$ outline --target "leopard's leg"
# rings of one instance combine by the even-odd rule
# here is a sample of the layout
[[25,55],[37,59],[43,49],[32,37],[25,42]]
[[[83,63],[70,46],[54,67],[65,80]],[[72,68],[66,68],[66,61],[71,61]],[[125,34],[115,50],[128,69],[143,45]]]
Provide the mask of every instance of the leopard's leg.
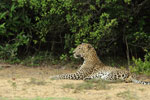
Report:
[[91,75],[84,78],[83,80],[87,80],[96,79],[97,80],[98,79],[107,80],[111,80],[110,75],[112,73],[108,72],[99,72],[95,73]]
[[92,69],[90,68],[83,68],[79,70],[75,73],[62,74],[53,76],[50,76],[50,79],[55,80],[62,79],[66,79],[77,80],[81,80],[87,76],[92,73]]
[[125,78],[126,80],[129,76],[128,72],[120,72],[120,70],[116,71],[101,71],[96,73],[84,78],[84,80],[96,79],[100,79],[108,81],[117,81],[115,80],[125,81]]
[[82,80],[84,77],[84,75],[79,72],[74,73],[62,74],[58,75],[50,76],[50,79],[54,80],[63,79],[67,79],[78,80]]

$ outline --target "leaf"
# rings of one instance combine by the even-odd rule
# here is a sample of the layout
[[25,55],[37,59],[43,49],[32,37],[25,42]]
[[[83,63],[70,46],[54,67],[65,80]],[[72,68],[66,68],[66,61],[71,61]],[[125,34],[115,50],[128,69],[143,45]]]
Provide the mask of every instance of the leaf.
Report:
[[37,40],[33,40],[34,44],[37,44],[38,41]]
[[3,28],[5,28],[5,23],[4,23],[0,25],[0,29]]
[[0,25],[0,35],[4,35],[6,31],[5,27],[5,23],[1,24]]
[[10,11],[13,12],[16,8],[15,4],[12,4]]
[[6,11],[7,12],[0,13],[0,21],[2,18],[6,18],[5,17],[8,12]]
[[92,10],[96,10],[95,6],[94,5],[90,5],[90,9]]

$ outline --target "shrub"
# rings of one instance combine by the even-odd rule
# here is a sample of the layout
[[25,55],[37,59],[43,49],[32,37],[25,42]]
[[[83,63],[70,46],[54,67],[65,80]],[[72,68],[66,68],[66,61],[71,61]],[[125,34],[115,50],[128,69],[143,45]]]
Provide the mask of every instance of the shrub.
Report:
[[130,68],[131,72],[142,73],[150,75],[150,52],[149,52],[144,56],[144,60],[143,62],[141,58],[137,59],[136,60],[133,56],[133,62],[135,65],[134,66],[130,66]]

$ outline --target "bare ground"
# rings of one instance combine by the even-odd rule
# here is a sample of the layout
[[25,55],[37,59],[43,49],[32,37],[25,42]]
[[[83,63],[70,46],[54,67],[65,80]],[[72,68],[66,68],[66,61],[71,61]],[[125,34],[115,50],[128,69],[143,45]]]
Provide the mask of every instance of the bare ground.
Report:
[[[62,70],[64,69],[59,70],[55,69],[51,69],[50,66],[33,68],[19,65],[10,65],[1,63],[0,66],[0,100],[4,100],[1,98],[8,98],[5,100],[13,100],[16,98],[30,98],[30,99],[38,97],[45,98],[49,97],[58,98],[71,98],[69,99],[58,99],[61,100],[150,100],[150,85],[143,85],[131,83],[114,83],[108,84],[110,88],[110,89],[93,90],[95,89],[88,90],[82,90],[74,93],[74,89],[64,88],[63,87],[64,85],[69,84],[76,84],[83,83],[83,81],[75,80],[50,80],[49,77],[51,75],[63,73],[70,73],[75,71],[73,70]],[[49,99],[52,100],[58,100],[56,99]]]

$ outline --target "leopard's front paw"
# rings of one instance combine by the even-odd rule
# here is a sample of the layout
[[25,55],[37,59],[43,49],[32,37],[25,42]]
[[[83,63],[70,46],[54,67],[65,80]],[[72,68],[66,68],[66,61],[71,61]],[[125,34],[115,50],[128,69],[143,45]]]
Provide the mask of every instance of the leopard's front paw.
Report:
[[86,77],[82,80],[87,81],[92,79],[93,78],[87,77]]

